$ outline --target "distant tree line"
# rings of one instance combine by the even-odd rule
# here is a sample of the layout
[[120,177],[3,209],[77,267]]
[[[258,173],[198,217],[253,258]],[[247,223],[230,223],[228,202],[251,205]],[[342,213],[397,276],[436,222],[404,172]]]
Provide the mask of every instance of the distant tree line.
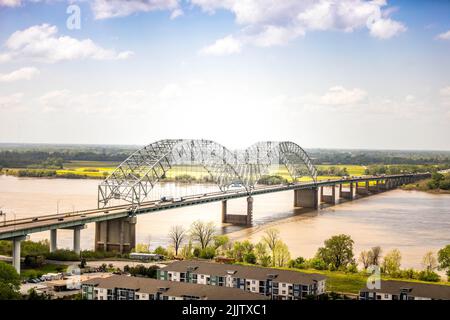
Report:
[[107,153],[88,151],[90,152],[78,151],[27,151],[17,151],[5,150],[0,152],[0,168],[14,168],[12,167],[21,168],[30,167],[49,168],[53,168],[57,169],[62,168],[63,162],[74,161],[114,161],[121,162],[129,156],[129,152],[123,152]]
[[383,163],[384,164],[450,164],[450,151],[405,151],[371,150],[335,150],[311,149],[307,151],[314,163],[319,164],[331,164],[329,165],[340,164],[367,165]]

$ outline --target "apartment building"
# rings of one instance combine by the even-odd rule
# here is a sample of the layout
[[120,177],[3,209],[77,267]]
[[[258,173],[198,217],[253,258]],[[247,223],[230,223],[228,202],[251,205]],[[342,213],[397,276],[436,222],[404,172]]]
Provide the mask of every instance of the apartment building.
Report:
[[90,279],[86,281],[82,282],[81,291],[84,299],[91,300],[232,300],[259,300],[270,299],[260,295],[243,291],[235,288],[222,288],[190,283],[173,282],[148,278],[136,277],[120,275],[113,275],[109,277]]
[[359,297],[360,300],[450,300],[450,286],[445,285],[431,284],[404,281],[382,280],[381,282],[380,289],[370,289],[364,288],[360,290]]
[[317,296],[325,293],[326,276],[318,274],[308,274],[295,271],[283,270],[259,267],[227,264],[199,261],[186,260],[184,261],[177,261],[157,271],[157,278],[161,280],[167,280],[175,282],[182,282],[222,287],[237,288],[249,292],[267,296],[275,300],[298,300],[307,298],[309,296]]

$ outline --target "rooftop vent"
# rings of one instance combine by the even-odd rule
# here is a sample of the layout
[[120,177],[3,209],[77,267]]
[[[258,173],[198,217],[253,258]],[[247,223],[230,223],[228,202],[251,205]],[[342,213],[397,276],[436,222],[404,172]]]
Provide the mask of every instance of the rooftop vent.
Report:
[[194,271],[199,267],[195,266],[188,266],[187,269],[189,271]]
[[169,287],[159,287],[158,290],[160,292],[165,292],[169,290]]
[[227,274],[232,275],[236,273],[236,271],[234,270],[227,270]]
[[270,279],[274,279],[279,275],[275,274],[268,274],[268,278]]

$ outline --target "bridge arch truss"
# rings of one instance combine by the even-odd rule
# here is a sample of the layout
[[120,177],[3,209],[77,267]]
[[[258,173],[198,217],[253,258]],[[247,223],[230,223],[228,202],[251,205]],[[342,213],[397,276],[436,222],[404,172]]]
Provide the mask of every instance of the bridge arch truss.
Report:
[[190,163],[195,163],[207,171],[211,179],[222,191],[226,191],[230,186],[238,184],[242,188],[250,195],[258,181],[261,177],[270,173],[271,166],[280,164],[284,165],[293,181],[302,176],[308,175],[316,182],[317,171],[307,153],[299,146],[292,142],[259,142],[240,152],[232,152],[222,145],[210,140],[167,139],[154,142],[138,150],[132,154],[115,169],[98,187],[98,208],[106,207],[112,199],[123,200],[137,206],[146,199],[155,185],[166,176],[167,172],[175,166]]

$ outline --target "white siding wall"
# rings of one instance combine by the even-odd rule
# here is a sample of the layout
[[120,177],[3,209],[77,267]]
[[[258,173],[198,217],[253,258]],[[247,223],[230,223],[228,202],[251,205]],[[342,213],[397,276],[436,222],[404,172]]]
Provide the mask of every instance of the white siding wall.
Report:
[[320,280],[322,281],[318,281],[317,286],[318,286],[317,290],[317,294],[321,294],[325,293],[326,289],[326,281],[324,280]]
[[103,288],[97,288],[99,287],[95,288],[94,289],[96,300],[107,300],[107,289]]

